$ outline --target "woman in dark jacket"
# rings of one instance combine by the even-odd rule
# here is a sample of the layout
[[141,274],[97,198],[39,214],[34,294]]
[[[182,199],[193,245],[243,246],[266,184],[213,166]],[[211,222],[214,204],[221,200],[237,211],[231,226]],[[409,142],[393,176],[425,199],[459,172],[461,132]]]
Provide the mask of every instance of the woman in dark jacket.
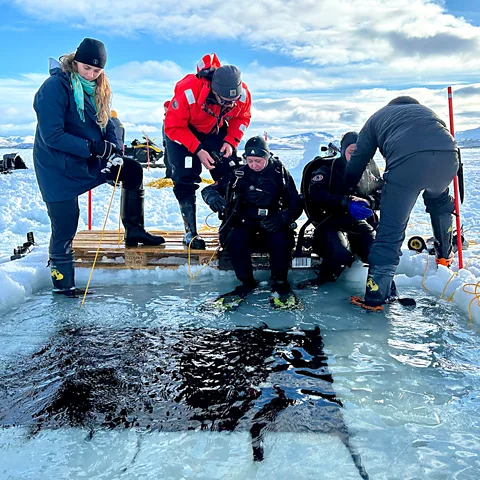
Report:
[[117,156],[121,151],[118,146],[110,116],[111,91],[104,69],[106,61],[106,51],[103,43],[95,39],[85,38],[74,53],[62,56],[59,62],[50,65],[50,76],[41,86],[34,98],[34,107],[38,120],[33,153],[36,176],[43,199],[46,203],[52,230],[49,251],[49,256],[54,292],[70,296],[76,296],[74,277],[74,253],[72,249],[72,242],[77,230],[79,215],[78,196],[99,185],[116,178],[119,166],[123,164],[119,178],[122,182],[121,215],[125,231],[125,242],[127,246],[135,246],[141,243],[148,245],[158,245],[164,242],[163,237],[150,235],[144,228],[144,196],[142,167],[134,160]]

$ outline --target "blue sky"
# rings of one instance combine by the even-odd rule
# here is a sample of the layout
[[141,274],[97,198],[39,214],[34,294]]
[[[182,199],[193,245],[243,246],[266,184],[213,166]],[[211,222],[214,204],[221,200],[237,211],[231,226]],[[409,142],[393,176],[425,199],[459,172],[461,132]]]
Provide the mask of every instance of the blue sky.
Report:
[[73,51],[85,36],[98,38],[106,44],[108,55],[106,71],[110,78],[114,94],[113,105],[127,128],[127,138],[133,138],[143,131],[159,137],[163,113],[163,101],[171,96],[176,81],[194,69],[197,61],[206,53],[215,52],[223,63],[232,63],[240,68],[253,96],[252,123],[248,135],[266,131],[275,136],[317,130],[335,133],[360,127],[373,112],[398,94],[411,94],[446,118],[446,85],[454,86],[457,131],[480,126],[480,8],[478,0],[262,0],[223,4],[213,0],[167,0],[146,2],[135,0],[34,0],[0,1],[3,22],[0,28],[0,136],[33,135],[35,126],[35,117],[32,107],[33,95],[47,75],[47,59]]

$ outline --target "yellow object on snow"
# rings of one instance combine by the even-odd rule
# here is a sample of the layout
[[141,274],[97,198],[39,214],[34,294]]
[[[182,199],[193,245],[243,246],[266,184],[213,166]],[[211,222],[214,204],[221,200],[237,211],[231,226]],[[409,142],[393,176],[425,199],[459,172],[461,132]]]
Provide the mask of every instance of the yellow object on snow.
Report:
[[[173,187],[173,182],[171,179],[167,178],[159,178],[161,179],[154,180],[146,184],[147,187],[151,187],[160,189],[163,188]],[[201,183],[208,184],[212,184],[215,182],[214,181],[210,179],[202,178]]]

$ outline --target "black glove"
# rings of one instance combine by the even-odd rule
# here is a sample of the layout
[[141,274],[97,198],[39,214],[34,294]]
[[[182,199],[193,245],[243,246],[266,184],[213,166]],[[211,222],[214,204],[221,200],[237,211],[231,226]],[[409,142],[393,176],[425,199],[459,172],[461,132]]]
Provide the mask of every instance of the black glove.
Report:
[[269,232],[274,233],[285,227],[288,223],[288,219],[285,218],[285,215],[280,214],[276,214],[270,217],[265,220],[261,221],[261,225],[263,229]]
[[89,145],[91,154],[103,160],[107,160],[114,155],[117,154],[121,155],[122,152],[118,150],[117,146],[111,142],[105,140],[98,142],[92,140]]
[[224,213],[226,209],[227,203],[225,199],[220,195],[218,194],[209,199],[208,204],[212,210],[216,213]]

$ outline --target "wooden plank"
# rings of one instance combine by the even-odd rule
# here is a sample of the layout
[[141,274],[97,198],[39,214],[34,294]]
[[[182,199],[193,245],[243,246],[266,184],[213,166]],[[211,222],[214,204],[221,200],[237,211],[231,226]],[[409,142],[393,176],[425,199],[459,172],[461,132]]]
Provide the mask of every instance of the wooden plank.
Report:
[[[123,241],[123,231],[121,231],[121,243],[118,245],[118,231],[105,231],[103,235],[96,264],[96,267],[114,269],[151,269],[160,268],[175,269],[188,263],[188,249],[182,242],[184,232],[178,231],[167,232],[153,229],[150,233],[163,235],[167,242],[159,246],[150,246],[126,247]],[[219,250],[218,232],[200,232],[206,243],[206,250],[190,250],[190,264],[196,266],[209,264],[214,268],[232,268],[226,252]],[[76,259],[81,261],[76,261],[76,268],[91,268],[94,260],[101,234],[99,230],[77,232],[73,243]],[[269,256],[265,253],[253,253],[252,258],[254,268],[259,269],[269,268]]]

